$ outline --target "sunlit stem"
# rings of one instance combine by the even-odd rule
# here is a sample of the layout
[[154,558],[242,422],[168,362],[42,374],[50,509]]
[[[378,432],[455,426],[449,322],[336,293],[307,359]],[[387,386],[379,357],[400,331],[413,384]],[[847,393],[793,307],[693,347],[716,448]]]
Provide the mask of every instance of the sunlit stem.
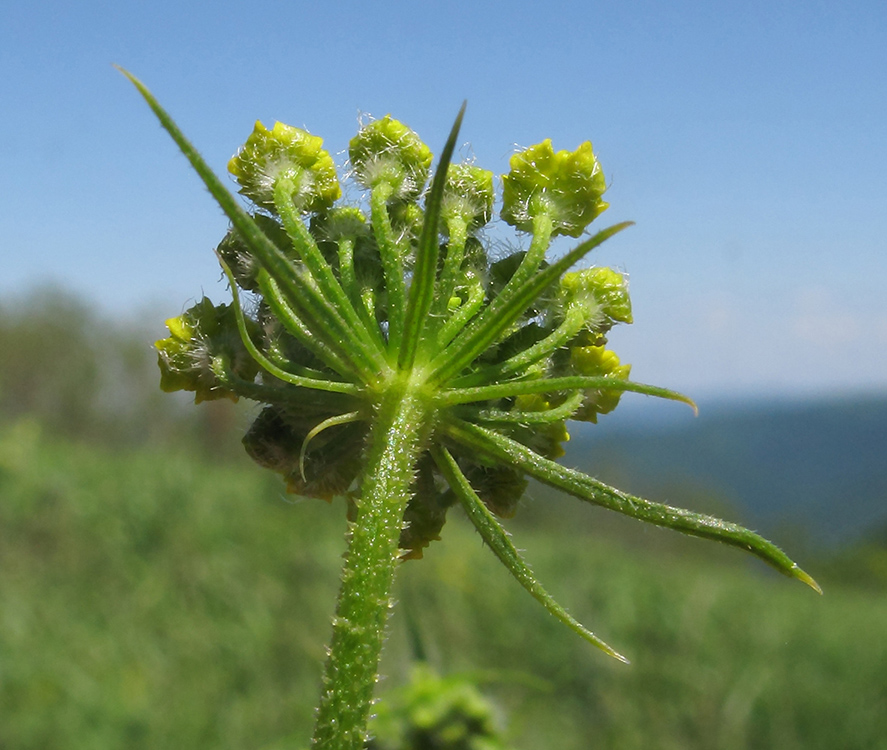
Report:
[[321,253],[291,198],[295,187],[293,181],[286,179],[279,179],[274,188],[274,204],[295,249],[327,303],[343,318],[343,322],[353,334],[351,343],[370,370],[377,369],[385,362],[382,353],[371,344],[376,340],[369,336],[363,320],[358,316],[349,298],[336,278],[332,268]]
[[436,291],[437,297],[434,310],[435,314],[442,314],[446,312],[447,304],[457,285],[457,281],[464,258],[464,254],[467,237],[467,223],[460,215],[456,214],[447,217],[446,223],[449,239],[443,266]]
[[388,298],[388,320],[389,324],[388,337],[390,351],[397,352],[403,335],[403,331],[406,297],[402,252],[391,224],[387,204],[392,191],[391,186],[386,183],[382,183],[372,188],[370,201],[373,232],[378,244]]
[[[322,362],[340,374],[361,380],[361,373],[340,349],[335,339],[317,335],[283,297],[277,282],[264,271],[259,273],[257,280],[261,294],[269,309],[286,330]],[[335,343],[335,349],[329,342]]]
[[505,287],[518,288],[529,278],[538,271],[545,258],[546,252],[551,242],[553,227],[553,220],[549,210],[542,210],[533,217],[532,240],[526,254],[518,268]]
[[366,295],[372,295],[372,289],[360,287],[354,268],[354,239],[343,236],[337,243],[338,249],[339,272],[343,289],[351,302],[353,308],[361,319],[365,329],[373,340],[377,349],[381,352],[385,347],[379,326],[374,316],[374,304],[368,304]]
[[425,444],[424,426],[430,421],[426,405],[404,386],[390,388],[384,395],[375,414],[360,494],[356,499],[357,517],[349,531],[349,542],[336,614],[333,620],[333,635],[324,674],[322,695],[316,721],[313,747],[319,750],[363,750],[366,739],[366,727],[377,677],[386,621],[391,607],[390,597],[404,512],[410,497],[417,462]]
[[232,294],[235,316],[241,340],[252,358],[269,373],[282,381],[301,387],[333,392],[356,394],[361,390],[357,385],[351,383],[337,382],[328,378],[314,378],[290,372],[276,364],[261,351],[254,343],[246,325],[246,319],[240,302],[238,288],[229,267],[219,258],[222,267],[228,279]]
[[367,286],[361,289],[360,296],[362,305],[367,314],[370,318],[374,318],[376,314],[376,295],[374,291],[371,287]]
[[451,342],[467,324],[482,306],[485,298],[485,291],[481,282],[477,281],[468,288],[468,298],[453,311],[438,333],[436,340],[437,346],[441,349]]
[[338,240],[337,247],[338,251],[339,273],[342,286],[346,293],[353,302],[359,301],[359,294],[355,275],[353,254],[354,250],[354,240],[349,237],[343,237]]

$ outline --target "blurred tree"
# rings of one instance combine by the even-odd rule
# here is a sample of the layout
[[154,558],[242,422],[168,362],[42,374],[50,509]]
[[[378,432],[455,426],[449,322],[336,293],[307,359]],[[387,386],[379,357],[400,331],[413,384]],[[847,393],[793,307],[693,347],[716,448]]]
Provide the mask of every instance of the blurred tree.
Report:
[[47,428],[69,436],[79,436],[91,427],[94,420],[94,408],[100,389],[99,353],[96,338],[95,321],[88,307],[69,294],[57,289],[45,287],[36,290],[23,299],[5,302],[0,309],[0,349],[4,354],[0,362],[0,415],[9,421],[27,415],[36,416]]
[[133,319],[106,320],[92,305],[68,291],[54,286],[43,286],[0,302],[0,422],[14,422],[26,417],[35,420],[51,435],[114,447],[130,447],[174,442],[200,446],[207,455],[225,458],[244,453],[239,445],[244,421],[231,403],[212,403],[199,410],[185,408],[189,398],[170,398],[159,390],[155,351],[152,344],[157,332],[146,329]]

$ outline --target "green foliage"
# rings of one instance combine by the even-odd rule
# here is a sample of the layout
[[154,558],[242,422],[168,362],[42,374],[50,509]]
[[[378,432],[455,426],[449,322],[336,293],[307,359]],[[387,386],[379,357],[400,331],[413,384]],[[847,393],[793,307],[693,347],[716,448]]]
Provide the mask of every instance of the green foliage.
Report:
[[226,748],[265,747],[309,725],[329,616],[327,602],[334,596],[342,544],[335,528],[318,537],[317,529],[328,525],[320,507],[302,506],[301,523],[293,523],[294,506],[281,502],[279,487],[252,472],[247,458],[240,469],[201,463],[198,456],[177,451],[131,453],[57,444],[45,439],[32,421],[4,429],[0,441],[0,682],[0,743],[10,750],[185,747]]
[[[276,750],[305,746],[343,546],[341,513],[330,513],[323,503],[286,500],[277,482],[256,472],[246,457],[222,467],[180,450],[122,453],[49,440],[30,421],[0,428],[0,740],[6,750],[152,750],[159,747]],[[537,571],[578,617],[602,622],[635,657],[630,668],[600,660],[530,601],[483,548],[470,524],[454,513],[447,536],[427,553],[422,565],[404,565],[395,591],[400,617],[395,617],[383,664],[383,696],[406,682],[414,661],[406,620],[413,619],[429,659],[443,676],[480,673],[484,693],[507,722],[507,742],[520,750],[587,750],[588,746],[653,750],[884,749],[887,597],[883,585],[860,588],[848,566],[832,579],[825,568],[829,594],[821,600],[794,590],[724,551],[652,530],[629,536],[593,515],[586,524],[570,521],[570,544],[564,544],[557,499],[529,503],[512,523]]]

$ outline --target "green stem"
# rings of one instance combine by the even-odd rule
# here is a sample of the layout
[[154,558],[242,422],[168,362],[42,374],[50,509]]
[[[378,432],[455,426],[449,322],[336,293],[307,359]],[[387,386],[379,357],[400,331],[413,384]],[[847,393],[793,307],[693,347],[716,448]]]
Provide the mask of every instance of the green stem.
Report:
[[449,236],[445,258],[438,286],[435,292],[437,308],[435,312],[442,317],[447,312],[447,304],[456,288],[459,275],[464,258],[468,227],[466,221],[460,216],[456,215],[449,218],[447,222],[447,228]]
[[411,496],[416,464],[425,446],[425,429],[429,422],[428,405],[404,381],[386,390],[376,412],[360,495],[357,500],[358,518],[351,526],[338,604],[333,623],[333,635],[324,674],[323,690],[317,715],[313,747],[320,750],[362,750],[366,737],[366,727],[375,687],[386,622],[391,606],[390,593],[399,552],[398,544],[406,506]]
[[389,300],[388,305],[389,329],[388,333],[389,349],[395,352],[399,351],[403,331],[406,294],[403,273],[403,250],[399,245],[391,224],[387,203],[391,193],[391,187],[384,183],[375,187],[371,192],[370,202],[373,231],[379,246],[379,252]]

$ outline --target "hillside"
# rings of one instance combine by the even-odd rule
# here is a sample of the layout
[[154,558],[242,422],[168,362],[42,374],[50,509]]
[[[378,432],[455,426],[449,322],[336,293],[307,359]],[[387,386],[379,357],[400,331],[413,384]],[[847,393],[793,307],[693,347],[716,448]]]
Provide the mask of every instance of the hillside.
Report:
[[[0,746],[14,750],[299,748],[308,737],[341,561],[345,524],[342,504],[284,498],[279,480],[244,462],[208,463],[180,450],[113,451],[50,439],[31,421],[0,428]],[[551,618],[515,583],[457,511],[422,560],[405,564],[399,572],[395,610],[383,665],[383,692],[402,684],[420,649],[441,673],[469,675],[499,708],[514,750],[613,748],[637,750],[887,749],[884,576],[863,587],[858,576],[837,582],[821,560],[803,560],[827,591],[822,597],[738,552],[653,529],[638,546],[601,528],[559,527],[559,507],[592,510],[566,501],[561,505],[527,504],[508,527],[542,581],[573,613],[632,659],[631,667],[609,659]],[[659,544],[688,540],[679,550]]]
[[620,421],[619,411],[602,419],[600,424],[575,428],[564,460],[618,486],[660,500],[681,504],[678,492],[694,497],[709,497],[718,506],[729,506],[744,523],[766,531],[789,525],[821,543],[843,543],[864,537],[887,525],[887,396],[830,402],[753,404],[749,406],[727,405],[704,407],[696,419],[681,414],[670,421],[659,419],[644,420],[642,411],[636,409]]

